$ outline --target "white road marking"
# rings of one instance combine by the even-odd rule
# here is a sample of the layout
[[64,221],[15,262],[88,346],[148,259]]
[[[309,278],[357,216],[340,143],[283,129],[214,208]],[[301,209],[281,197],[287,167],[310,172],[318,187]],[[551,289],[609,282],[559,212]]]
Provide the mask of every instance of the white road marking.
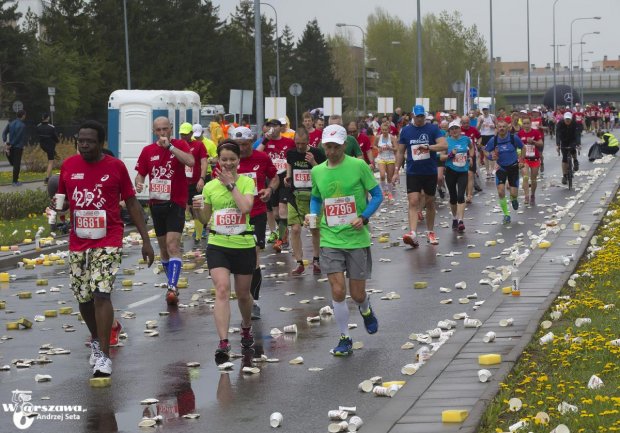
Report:
[[159,294],[158,295],[154,295],[150,297],[144,299],[127,305],[127,309],[132,309],[134,308],[159,299],[159,298],[163,295]]

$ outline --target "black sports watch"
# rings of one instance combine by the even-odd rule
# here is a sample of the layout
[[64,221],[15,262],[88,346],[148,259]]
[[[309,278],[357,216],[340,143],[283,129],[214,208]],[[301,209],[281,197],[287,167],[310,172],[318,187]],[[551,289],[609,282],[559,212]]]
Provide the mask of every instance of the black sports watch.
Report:
[[232,192],[232,190],[236,187],[236,183],[234,182],[231,183],[227,185],[226,184],[226,188],[228,189],[228,191]]
[[364,225],[367,225],[369,223],[369,219],[367,217],[361,216],[362,220]]

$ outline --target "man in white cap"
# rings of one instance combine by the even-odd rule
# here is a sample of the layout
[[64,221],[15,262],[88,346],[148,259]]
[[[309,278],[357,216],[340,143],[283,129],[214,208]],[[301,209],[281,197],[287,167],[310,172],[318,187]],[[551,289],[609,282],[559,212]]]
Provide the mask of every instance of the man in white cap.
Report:
[[[328,160],[313,167],[311,172],[312,186],[310,206],[310,214],[320,215],[320,251],[322,271],[327,274],[332,291],[334,315],[341,334],[338,344],[332,351],[333,356],[346,356],[352,354],[352,341],[348,331],[349,311],[346,301],[346,289],[345,270],[349,279],[349,290],[351,297],[357,304],[368,333],[373,334],[378,331],[378,322],[371,307],[366,290],[366,280],[370,278],[372,270],[371,239],[367,226],[369,219],[380,206],[383,196],[381,189],[368,165],[362,160],[345,155],[344,149],[347,133],[344,127],[334,124],[323,129],[322,144]],[[306,214],[305,223],[309,224],[309,216]],[[366,200],[370,192],[371,200]]]

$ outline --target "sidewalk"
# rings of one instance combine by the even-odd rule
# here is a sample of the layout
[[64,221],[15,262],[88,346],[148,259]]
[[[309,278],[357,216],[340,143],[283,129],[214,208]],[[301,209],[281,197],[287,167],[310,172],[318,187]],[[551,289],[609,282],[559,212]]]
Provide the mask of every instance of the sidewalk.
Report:
[[[475,433],[490,402],[498,392],[500,384],[509,373],[536,331],[540,320],[576,267],[605,213],[601,212],[592,213],[599,208],[606,209],[617,191],[619,178],[616,169],[620,164],[616,157],[610,164],[594,166],[605,168],[606,173],[598,178],[559,222],[565,224],[567,228],[546,238],[552,243],[549,249],[535,249],[519,268],[521,297],[506,296],[499,290],[488,297],[485,304],[472,317],[483,321],[483,326],[479,328],[464,328],[460,324],[457,331],[432,357],[432,362],[425,364],[377,414],[364,425],[364,429],[376,433],[444,433],[448,432]],[[462,423],[441,423],[442,410],[464,409],[469,411],[469,417]],[[568,246],[567,241],[574,239],[579,235],[572,230],[573,221],[590,226],[589,231],[579,246]],[[477,356],[488,353],[502,354],[502,364],[491,366],[479,366]],[[493,374],[491,380],[482,384],[478,379],[477,372],[481,368],[488,368]],[[575,254],[576,259],[567,266],[550,259],[566,254]],[[482,343],[483,337],[490,329],[496,332],[495,343]],[[514,326],[499,328],[499,320],[514,317]]]

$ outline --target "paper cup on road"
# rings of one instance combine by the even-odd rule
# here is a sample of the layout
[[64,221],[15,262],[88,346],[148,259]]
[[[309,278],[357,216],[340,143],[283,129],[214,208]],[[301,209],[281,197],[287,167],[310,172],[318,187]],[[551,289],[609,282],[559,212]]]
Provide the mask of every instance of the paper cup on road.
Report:
[[345,420],[348,416],[348,412],[340,410],[330,410],[328,413],[328,417],[330,420],[337,421],[341,421]]
[[492,375],[492,373],[487,369],[482,369],[478,371],[478,375],[480,382],[484,383],[488,381]]
[[575,325],[576,327],[580,327],[586,324],[590,324],[591,322],[591,318],[577,318],[575,321]]
[[483,338],[483,342],[488,343],[492,342],[495,340],[496,336],[495,332],[491,331],[488,331]]
[[56,210],[62,210],[64,206],[64,203],[66,195],[64,194],[57,193],[56,195],[55,193],[56,206]]
[[509,319],[504,319],[500,320],[499,325],[503,327],[513,326],[514,320],[513,318],[507,318]]
[[358,390],[359,390],[366,393],[372,392],[373,390],[374,385],[372,381],[368,380],[365,380],[358,384]]
[[551,431],[550,433],[570,433],[570,432],[569,428],[565,425],[563,424],[559,424],[556,428]]
[[204,207],[204,197],[200,194],[198,195],[193,196],[193,208],[199,209],[197,208],[203,209]]
[[360,429],[363,424],[363,420],[358,416],[354,416],[349,420],[348,431],[351,432],[356,432]]
[[465,318],[464,321],[464,327],[467,328],[477,328],[481,326],[482,326],[482,322],[480,320],[476,319],[469,318]]
[[401,368],[401,373],[407,375],[412,375],[416,373],[419,367],[417,364],[407,364]]
[[312,229],[318,228],[317,227],[317,215],[315,214],[309,214],[307,215],[308,221],[308,227]]
[[274,428],[280,427],[283,421],[283,415],[279,412],[275,412],[271,414],[270,419],[270,425],[273,429]]
[[554,334],[551,332],[549,332],[539,339],[540,344],[543,345],[550,343],[554,340]]
[[287,333],[297,333],[297,328],[296,324],[291,324],[293,325],[288,325],[283,328],[284,332]]
[[338,423],[333,423],[329,424],[328,429],[329,433],[336,433],[340,432],[347,431],[348,427],[348,423],[346,421],[342,421]]
[[432,338],[439,338],[441,335],[441,329],[439,328],[435,328],[431,330],[426,331],[428,332],[426,333]]
[[439,321],[437,325],[440,329],[449,330],[453,327],[452,326],[450,322],[443,320],[445,321]]

